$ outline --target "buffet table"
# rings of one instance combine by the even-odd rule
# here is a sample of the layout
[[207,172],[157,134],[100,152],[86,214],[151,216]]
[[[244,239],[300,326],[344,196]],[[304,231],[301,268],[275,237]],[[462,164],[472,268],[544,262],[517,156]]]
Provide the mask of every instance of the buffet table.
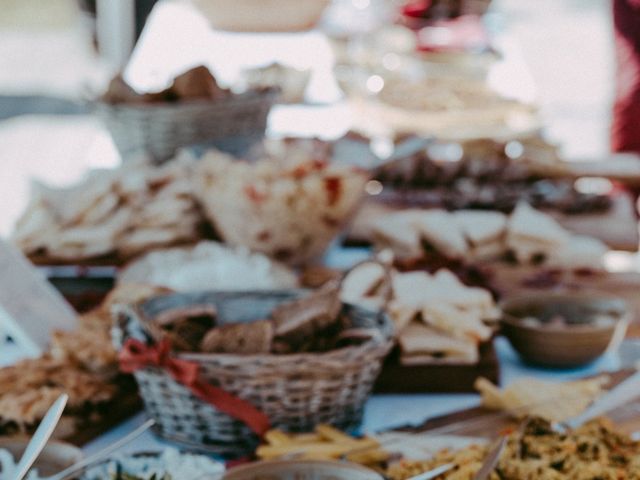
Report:
[[[413,395],[375,395],[367,402],[362,432],[375,432],[406,425],[420,423],[424,420],[477,405],[479,401],[478,395],[468,394],[417,394]],[[503,384],[507,384],[513,379],[523,376],[534,376],[540,378],[559,381],[575,379],[605,371],[616,370],[627,367],[631,367],[640,354],[640,340],[632,339],[625,340],[618,353],[606,355],[595,363],[586,367],[563,371],[558,371],[529,367],[522,363],[504,338],[498,338],[495,343],[502,369],[501,375]],[[91,454],[104,448],[131,431],[144,422],[146,416],[141,413],[86,445],[83,450],[87,454]],[[146,451],[155,450],[168,444],[147,432],[127,446],[121,449],[125,452]],[[19,349],[14,344],[0,344],[0,365],[11,363],[21,357]]]
[[[142,89],[160,89],[179,72],[198,64],[207,65],[222,82],[232,83],[243,68],[279,61],[301,68],[312,69],[312,75],[305,104],[275,107],[270,114],[267,132],[273,136],[295,135],[334,138],[342,136],[353,126],[353,117],[332,75],[333,54],[326,38],[318,32],[267,35],[222,33],[216,32],[186,3],[160,2],[154,10],[125,74],[126,81]],[[37,132],[41,143],[31,156],[17,156],[21,161],[13,177],[0,178],[0,188],[6,200],[6,214],[0,225],[0,234],[9,233],[14,219],[24,207],[27,197],[27,178],[34,177],[60,186],[75,180],[88,168],[111,167],[117,164],[117,153],[106,133],[93,117],[58,119],[37,117],[18,120],[0,127],[0,138],[15,139],[15,151],[23,150],[32,132]],[[479,394],[375,394],[367,401],[361,432],[378,432],[408,425],[417,425],[427,419],[480,405]],[[560,370],[533,367],[524,363],[504,337],[496,337],[493,342],[500,368],[500,383],[503,387],[518,378],[529,377],[561,382],[638,366],[636,362],[640,355],[640,340],[636,326],[616,351],[608,352],[595,362],[583,367]],[[508,37],[497,35],[496,42],[504,56],[490,72],[489,83],[499,91],[525,102],[533,101],[535,94],[533,83],[516,45]],[[88,455],[101,450],[135,429],[146,420],[145,413],[138,413],[83,446],[83,452]],[[325,266],[345,269],[370,256],[370,248],[346,248],[335,241],[325,258]],[[158,450],[169,444],[147,432],[120,450],[127,453]],[[12,364],[25,357],[25,352],[4,337],[0,330],[0,367]],[[637,266],[637,255],[609,252],[607,267],[622,270]],[[51,150],[47,147],[57,143],[66,147]]]

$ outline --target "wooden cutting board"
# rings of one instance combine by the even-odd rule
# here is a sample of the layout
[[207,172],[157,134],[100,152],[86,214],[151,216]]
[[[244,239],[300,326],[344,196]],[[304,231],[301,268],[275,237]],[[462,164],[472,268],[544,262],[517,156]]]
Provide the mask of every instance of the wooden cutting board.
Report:
[[[434,434],[448,434],[488,438],[493,438],[502,431],[515,428],[518,424],[507,415],[500,412],[489,410],[481,406],[471,408],[440,416],[431,418],[420,424],[400,428],[395,430],[416,433],[432,432]],[[618,422],[619,427],[625,432],[630,433],[640,430],[640,408],[637,415],[629,417],[626,413],[623,421]],[[630,377],[636,371],[632,370],[622,370],[613,372],[606,372],[602,374],[609,376],[610,382],[606,388],[611,389]],[[615,414],[610,417],[615,421]]]
[[493,341],[484,343],[480,347],[480,358],[477,364],[442,364],[406,366],[399,363],[399,353],[396,349],[388,356],[374,387],[374,393],[466,393],[475,392],[473,385],[476,379],[481,376],[486,378],[497,384],[500,376],[500,368]]

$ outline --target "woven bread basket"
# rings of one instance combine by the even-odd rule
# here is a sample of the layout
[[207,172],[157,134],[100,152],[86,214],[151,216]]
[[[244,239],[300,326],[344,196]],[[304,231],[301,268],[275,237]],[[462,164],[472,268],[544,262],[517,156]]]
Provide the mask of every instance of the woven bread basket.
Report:
[[[203,380],[249,402],[268,417],[272,426],[288,431],[309,431],[319,423],[328,423],[343,429],[353,428],[361,422],[364,406],[381,368],[382,361],[392,347],[393,326],[390,319],[384,314],[344,304],[343,313],[354,329],[365,329],[376,334],[364,343],[321,353],[236,355],[230,354],[179,353],[176,358],[198,362]],[[163,369],[145,368],[134,373],[149,416],[156,421],[156,432],[162,437],[222,454],[238,454],[252,451],[260,440],[247,426],[192,395],[188,389],[175,381]],[[236,292],[205,292],[159,296],[133,306],[119,306],[115,308],[115,344],[120,347],[129,338],[151,342],[140,325],[172,310],[191,306],[213,305],[222,323],[245,322],[267,317],[277,304],[303,296],[303,290]]]
[[264,91],[250,91],[225,100],[214,102],[210,101],[196,100],[172,103],[122,104],[114,104],[98,101],[93,104],[93,111],[103,122],[109,131],[118,150],[124,160],[140,154],[150,155],[155,162],[160,163],[172,158],[178,149],[189,146],[211,146],[239,156],[263,138],[266,127],[268,114],[278,95],[277,89]]

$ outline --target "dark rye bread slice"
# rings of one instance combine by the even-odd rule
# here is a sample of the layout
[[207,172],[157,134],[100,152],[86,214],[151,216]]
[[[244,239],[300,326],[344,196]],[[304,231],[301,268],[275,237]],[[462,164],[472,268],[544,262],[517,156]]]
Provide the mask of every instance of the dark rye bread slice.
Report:
[[173,349],[180,351],[194,352],[198,350],[202,338],[215,324],[217,312],[215,306],[211,305],[194,305],[178,308],[164,312],[159,315],[152,321],[143,321],[146,330],[157,343],[164,338],[169,338]]
[[286,345],[288,351],[300,351],[301,347],[313,340],[315,336],[321,334],[335,324],[338,319],[342,305],[339,294],[340,288],[339,282],[333,281],[326,284],[317,291],[306,297],[280,305],[273,310],[272,317],[275,327],[275,336],[279,346]]
[[249,354],[270,353],[274,332],[273,323],[269,320],[258,320],[249,323],[229,324],[214,328],[208,331],[202,340],[200,347],[201,351],[207,353],[222,353]]

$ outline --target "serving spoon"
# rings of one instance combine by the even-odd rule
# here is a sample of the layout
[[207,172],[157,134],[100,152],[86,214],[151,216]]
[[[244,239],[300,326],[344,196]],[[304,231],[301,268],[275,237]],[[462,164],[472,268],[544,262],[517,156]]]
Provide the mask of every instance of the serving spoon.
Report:
[[22,480],[26,475],[42,451],[57,425],[67,403],[68,399],[68,395],[62,394],[49,409],[43,418],[26,448],[19,462],[16,466],[13,475],[13,480]]

